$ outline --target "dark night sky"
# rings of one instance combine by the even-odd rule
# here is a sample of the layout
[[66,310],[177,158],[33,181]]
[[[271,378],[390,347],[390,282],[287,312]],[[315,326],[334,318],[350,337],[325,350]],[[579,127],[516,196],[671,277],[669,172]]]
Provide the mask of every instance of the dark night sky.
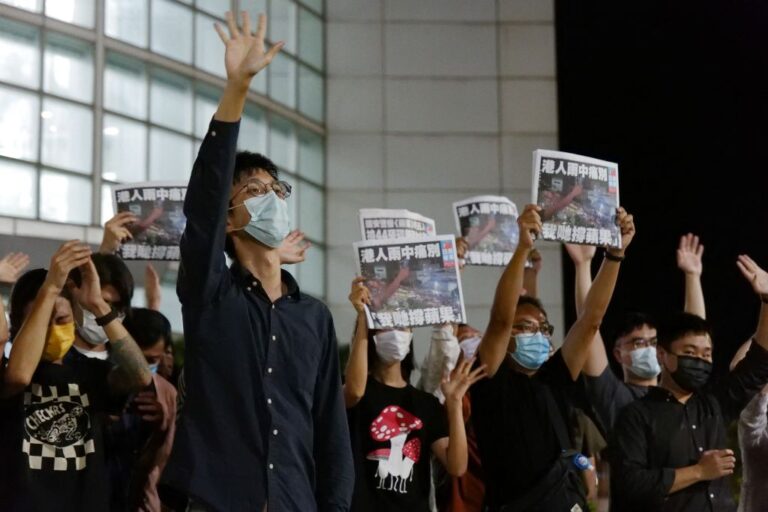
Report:
[[[703,283],[709,317],[715,328],[716,360],[721,366],[755,329],[759,302],[735,266],[736,255],[746,252],[768,269],[768,62],[768,3],[761,1],[676,2],[649,0],[638,2],[556,0],[560,149],[619,162],[621,203],[636,216],[638,234],[630,249],[603,333],[611,332],[612,317],[625,310],[643,310],[657,315],[683,308],[683,279],[675,264],[675,251],[680,235],[690,231],[700,235],[705,245]],[[572,304],[572,266],[564,253],[566,303]],[[573,322],[573,308],[566,311],[567,323]]]

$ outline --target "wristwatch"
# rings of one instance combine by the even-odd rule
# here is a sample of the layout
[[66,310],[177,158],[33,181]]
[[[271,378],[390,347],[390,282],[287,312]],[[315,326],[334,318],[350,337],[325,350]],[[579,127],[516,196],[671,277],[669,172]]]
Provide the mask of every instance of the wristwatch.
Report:
[[625,257],[626,256],[618,256],[613,254],[607,250],[606,250],[604,254],[604,257],[609,260],[612,261],[616,262],[620,262],[624,261]]
[[103,316],[95,318],[95,322],[96,322],[98,326],[104,326],[116,319],[119,315],[116,309],[112,308],[110,312]]

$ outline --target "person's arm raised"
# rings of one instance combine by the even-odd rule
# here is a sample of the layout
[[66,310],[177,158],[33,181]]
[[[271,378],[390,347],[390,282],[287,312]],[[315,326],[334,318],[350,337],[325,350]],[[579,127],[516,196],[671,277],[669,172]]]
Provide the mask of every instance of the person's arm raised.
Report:
[[586,297],[583,310],[567,334],[562,347],[562,356],[570,372],[572,379],[576,379],[583,369],[588,358],[590,347],[598,332],[613,293],[618,275],[620,263],[635,234],[633,216],[628,214],[623,208],[618,208],[618,223],[621,231],[622,243],[622,249],[607,249],[605,258],[597,275]]
[[706,319],[706,313],[704,296],[701,281],[701,277],[703,269],[702,258],[704,247],[699,241],[699,237],[692,234],[688,234],[681,237],[680,243],[677,252],[677,264],[679,269],[684,273],[685,279],[685,296],[684,311],[701,317]]
[[349,299],[357,313],[357,318],[354,336],[351,343],[350,352],[345,371],[345,380],[342,388],[346,407],[350,408],[356,405],[362,398],[365,393],[368,375],[368,330],[365,310],[365,306],[371,304],[369,289],[364,284],[365,278],[358,277],[353,280]]
[[542,228],[542,223],[539,215],[540,207],[536,205],[527,205],[523,212],[518,219],[520,235],[519,242],[514,254],[504,271],[497,286],[488,326],[478,349],[479,359],[486,366],[488,376],[494,376],[506,357],[512,331],[517,303],[523,288],[523,278],[525,262],[534,245],[534,236],[540,233]]

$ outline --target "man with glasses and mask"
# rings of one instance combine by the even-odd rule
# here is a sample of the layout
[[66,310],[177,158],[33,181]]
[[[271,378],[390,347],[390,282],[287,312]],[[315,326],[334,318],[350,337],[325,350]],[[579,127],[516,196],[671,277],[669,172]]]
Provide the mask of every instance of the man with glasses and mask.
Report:
[[[637,311],[623,316],[613,337],[613,358],[622,367],[623,380],[619,379],[610,368],[604,342],[599,332],[590,348],[589,355],[583,369],[587,394],[605,435],[609,434],[621,409],[630,403],[646,395],[650,387],[657,385],[657,378],[661,370],[657,358],[657,333],[655,323],[649,315]],[[705,318],[704,298],[701,283],[703,246],[696,235],[689,234],[682,237],[677,251],[678,267],[685,275],[685,311]],[[577,312],[581,310],[592,281],[591,274],[591,263],[595,253],[595,247],[581,245],[565,244],[566,249],[574,264],[575,276],[575,300]]]
[[625,407],[619,415],[613,431],[610,458],[613,475],[611,479],[611,510],[625,512],[654,510],[677,511],[732,511],[736,509],[730,488],[724,477],[733,473],[735,462],[734,452],[726,448],[726,426],[739,416],[740,412],[768,380],[768,274],[747,256],[739,256],[737,265],[762,302],[757,330],[750,348],[743,360],[715,386],[707,387],[712,368],[713,343],[709,326],[702,318],[686,313],[678,313],[660,326],[658,334],[658,351],[662,370],[659,387],[652,387],[646,396]]
[[[253,36],[248,15],[244,11],[239,29],[232,13],[227,13],[228,35],[219,25],[215,26],[226,47],[225,62],[228,81],[193,168],[183,209],[188,222],[180,244],[181,256],[177,292],[182,304],[186,347],[185,370],[186,399],[177,426],[175,444],[163,478],[166,483],[192,497],[189,510],[310,511],[343,511],[350,507],[354,476],[346,413],[342,395],[334,325],[329,311],[323,303],[303,293],[292,276],[282,269],[278,247],[289,232],[289,185],[278,180],[277,168],[266,156],[250,153],[236,154],[239,124],[252,77],[266,67],[284,45],[279,42],[265,52],[266,17],[260,15],[256,32]],[[225,249],[234,263],[226,268]]]
[[633,217],[620,208],[616,219],[622,234],[622,249],[608,249],[604,262],[588,295],[584,309],[565,337],[562,347],[551,355],[552,347],[550,340],[552,329],[539,302],[521,296],[525,263],[542,226],[538,205],[528,205],[519,217],[520,241],[498,284],[488,326],[477,350],[478,361],[487,367],[489,377],[475,384],[471,390],[472,414],[486,480],[486,507],[491,512],[507,512],[524,510],[528,512],[562,510],[587,511],[585,491],[579,472],[584,467],[584,458],[577,455],[573,449],[571,414],[568,394],[581,373],[589,347],[606,311],[615,286],[620,264],[635,232]]

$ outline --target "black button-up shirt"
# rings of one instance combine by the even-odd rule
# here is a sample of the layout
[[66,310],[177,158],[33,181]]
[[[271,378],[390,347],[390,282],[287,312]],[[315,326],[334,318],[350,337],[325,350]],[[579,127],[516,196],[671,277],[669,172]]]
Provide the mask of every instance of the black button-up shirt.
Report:
[[281,277],[287,292],[273,304],[258,281],[236,263],[228,270],[224,257],[225,227],[233,174],[239,124],[212,121],[194,166],[188,187],[184,208],[187,224],[181,243],[181,263],[177,291],[184,309],[186,401],[176,431],[175,444],[163,479],[216,511],[262,511],[267,504],[269,512],[298,511],[340,511],[349,509],[354,479],[350,442],[342,394],[335,332],[331,314],[323,303],[301,292],[292,276],[284,270]]
[[672,494],[668,494],[674,482],[676,469],[696,464],[705,450],[726,449],[726,428],[729,422],[735,419],[754,394],[768,381],[768,352],[754,342],[745,358],[728,376],[708,393],[695,393],[684,405],[664,388],[652,387],[645,397],[626,406],[620,413],[614,429],[611,447],[611,510],[619,512],[646,511],[652,510],[701,512],[708,511],[730,511],[736,509],[726,478],[700,482]]

